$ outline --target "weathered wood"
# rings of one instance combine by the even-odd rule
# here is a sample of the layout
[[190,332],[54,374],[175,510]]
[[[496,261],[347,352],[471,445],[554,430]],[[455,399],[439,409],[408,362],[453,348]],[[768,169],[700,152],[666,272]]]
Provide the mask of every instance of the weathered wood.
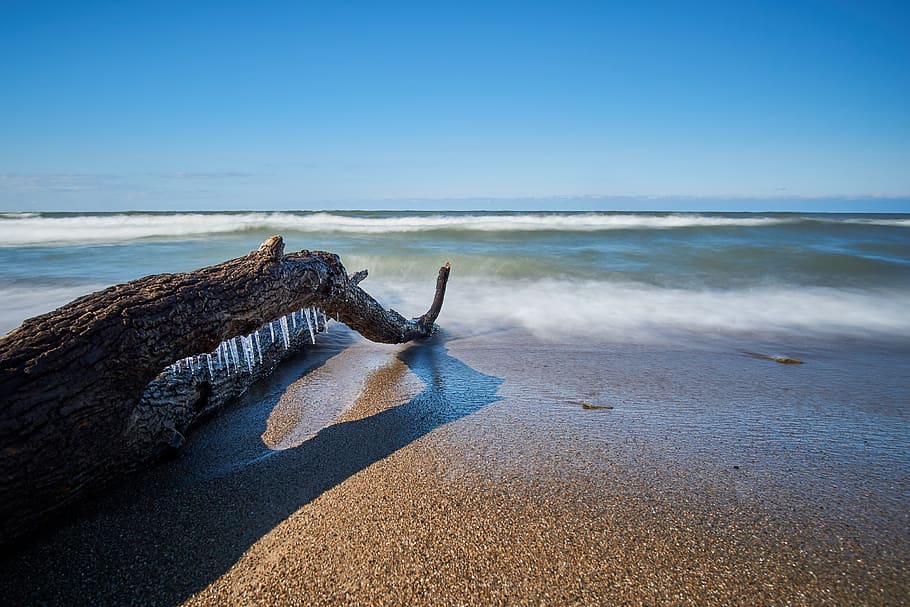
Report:
[[222,341],[244,334],[300,308],[317,306],[373,341],[396,344],[433,335],[448,276],[448,264],[440,270],[434,302],[426,315],[409,321],[393,310],[386,310],[357,285],[366,273],[349,277],[338,256],[326,252],[302,251],[284,255],[284,241],[277,235],[246,256],[189,273],[153,275],[82,297],[52,312],[28,320],[0,339],[0,544],[20,534],[46,514],[70,502],[112,477],[111,467],[121,466],[124,454],[132,451],[123,430],[146,385],[170,363],[192,355],[211,351]]

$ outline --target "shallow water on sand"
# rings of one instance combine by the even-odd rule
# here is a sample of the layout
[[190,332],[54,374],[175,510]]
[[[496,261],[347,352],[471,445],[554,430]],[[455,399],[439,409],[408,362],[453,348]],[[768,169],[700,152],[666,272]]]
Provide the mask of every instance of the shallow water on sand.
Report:
[[[799,348],[780,343],[706,340],[688,345],[620,344],[591,341],[544,341],[517,329],[483,334],[444,333],[430,344],[403,346],[372,345],[336,324],[319,345],[192,435],[182,456],[134,478],[128,485],[85,505],[76,516],[1,564],[4,595],[18,601],[57,604],[221,602],[291,603],[289,596],[315,603],[387,597],[434,579],[436,595],[482,605],[495,597],[457,572],[464,565],[515,603],[578,586],[576,598],[653,601],[683,593],[692,604],[752,604],[759,598],[822,605],[820,598],[875,604],[900,604],[908,591],[910,474],[908,428],[910,353],[901,344],[805,343]],[[804,365],[783,365],[749,353],[798,356]],[[525,534],[547,528],[545,543]],[[633,576],[629,559],[642,559]],[[678,586],[694,579],[704,587]],[[551,571],[554,559],[569,559]]]
[[[563,461],[558,453],[563,447],[600,454],[587,463],[593,468],[629,458],[662,474],[684,476],[695,482],[733,487],[744,500],[759,501],[782,512],[801,510],[817,516],[839,518],[879,541],[898,541],[905,556],[909,555],[910,451],[910,351],[904,344],[808,343],[796,348],[761,342],[705,341],[687,347],[576,342],[543,343],[524,334],[511,332],[489,337],[448,341],[449,352],[479,371],[504,378],[501,401],[458,423],[463,429],[488,435],[471,461],[494,461],[508,468],[524,466],[541,458],[527,458],[529,443],[553,452],[543,461]],[[753,350],[801,358],[803,365],[782,364],[749,355]],[[581,403],[609,408],[584,408]]]

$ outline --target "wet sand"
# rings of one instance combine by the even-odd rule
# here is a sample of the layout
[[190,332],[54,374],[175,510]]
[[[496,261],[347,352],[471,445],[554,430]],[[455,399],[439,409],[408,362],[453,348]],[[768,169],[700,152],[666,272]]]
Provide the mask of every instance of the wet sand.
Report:
[[[514,332],[441,339],[426,345],[398,347],[371,345],[340,330],[333,339],[194,434],[182,456],[134,478],[128,485],[86,505],[67,524],[51,530],[0,563],[3,595],[16,604],[295,605],[335,604],[902,605],[910,595],[908,387],[910,355],[899,347],[766,344],[628,345],[545,342]],[[756,352],[802,358],[806,365],[784,365],[749,355]]]

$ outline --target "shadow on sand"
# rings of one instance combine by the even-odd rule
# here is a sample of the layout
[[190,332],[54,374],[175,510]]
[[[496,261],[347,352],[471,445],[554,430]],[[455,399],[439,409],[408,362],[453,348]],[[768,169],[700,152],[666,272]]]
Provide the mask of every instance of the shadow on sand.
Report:
[[198,431],[189,441],[190,449],[180,458],[140,475],[109,494],[86,504],[66,525],[34,538],[16,553],[0,559],[0,593],[6,604],[127,605],[177,605],[224,574],[251,545],[298,509],[365,468],[445,424],[463,418],[500,399],[497,392],[503,380],[477,371],[449,355],[442,337],[431,342],[411,345],[397,355],[426,385],[424,391],[406,403],[359,420],[329,425],[294,449],[269,452],[260,439],[267,415],[286,386],[297,378],[285,375],[254,403],[230,410]]

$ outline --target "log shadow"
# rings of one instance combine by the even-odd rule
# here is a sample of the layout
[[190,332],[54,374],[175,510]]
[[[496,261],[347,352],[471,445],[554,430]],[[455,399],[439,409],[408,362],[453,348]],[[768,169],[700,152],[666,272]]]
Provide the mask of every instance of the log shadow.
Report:
[[[224,574],[252,544],[303,506],[350,477],[437,428],[467,416],[500,399],[497,393],[503,379],[478,372],[448,354],[443,337],[407,347],[397,355],[427,386],[412,400],[362,419],[330,425],[295,448],[273,452],[263,447],[260,438],[267,414],[282,390],[270,392],[252,417],[247,412],[227,421],[247,428],[201,430],[196,452],[143,474],[134,481],[87,505],[81,514],[64,527],[36,539],[34,543],[0,561],[0,593],[6,604],[89,605],[177,605]],[[204,467],[217,472],[206,476],[183,475],[198,454],[204,461],[217,442],[248,450],[244,464],[238,466],[236,457],[220,470],[210,457]],[[250,451],[250,440],[258,441],[257,451]]]

